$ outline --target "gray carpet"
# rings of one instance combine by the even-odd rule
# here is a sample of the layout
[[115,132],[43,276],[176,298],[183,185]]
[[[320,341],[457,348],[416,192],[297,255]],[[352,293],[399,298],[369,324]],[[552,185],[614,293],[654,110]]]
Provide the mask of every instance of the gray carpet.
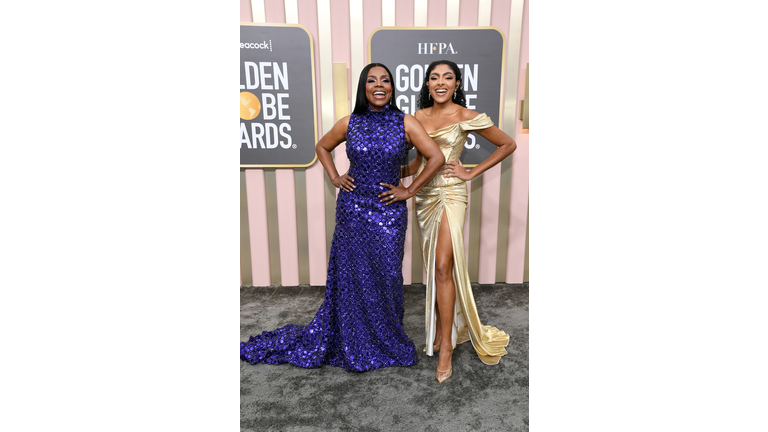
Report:
[[[424,286],[419,284],[404,287],[405,310],[404,329],[416,345],[419,356],[417,365],[409,367],[391,367],[360,373],[348,372],[336,367],[326,366],[315,369],[304,369],[289,365],[252,365],[241,361],[241,431],[528,431],[529,386],[528,377],[528,284],[472,285],[482,324],[496,326],[511,335],[507,352],[498,365],[491,366],[481,363],[470,342],[458,345],[453,354],[453,376],[441,385],[435,379],[436,358],[424,355]],[[241,342],[251,336],[289,324],[307,325],[322,304],[325,287],[304,286],[295,287],[241,287]]]

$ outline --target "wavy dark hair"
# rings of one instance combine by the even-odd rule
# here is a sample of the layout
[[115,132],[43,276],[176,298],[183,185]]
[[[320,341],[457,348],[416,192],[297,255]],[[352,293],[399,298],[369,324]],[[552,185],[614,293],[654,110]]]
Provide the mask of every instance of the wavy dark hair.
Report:
[[392,93],[391,98],[388,104],[390,109],[402,112],[395,103],[396,94],[395,91],[394,79],[389,69],[384,64],[378,63],[372,63],[364,67],[359,77],[356,96],[355,106],[352,114],[362,114],[366,111],[369,104],[367,99],[365,90],[367,77],[370,70],[374,67],[381,67],[385,69],[390,78],[390,82],[392,85]]
[[456,63],[448,60],[438,60],[431,63],[428,67],[424,77],[424,81],[419,94],[417,102],[417,105],[419,109],[430,107],[434,105],[434,100],[429,97],[428,81],[431,73],[435,68],[437,66],[443,64],[449,66],[455,75],[457,82],[461,83],[456,91],[456,96],[453,100],[454,103],[466,108],[466,96],[462,87],[463,82],[461,72]]

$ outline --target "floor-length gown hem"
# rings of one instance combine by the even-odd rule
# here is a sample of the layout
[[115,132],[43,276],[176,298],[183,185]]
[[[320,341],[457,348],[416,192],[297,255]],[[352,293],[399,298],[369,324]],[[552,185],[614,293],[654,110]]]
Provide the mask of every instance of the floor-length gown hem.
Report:
[[[433,346],[435,337],[436,317],[435,265],[437,239],[443,214],[445,214],[451,236],[453,255],[453,277],[456,294],[451,342],[453,347],[470,339],[480,359],[485,364],[494,365],[499,363],[500,357],[507,354],[505,348],[509,342],[509,335],[495,327],[484,325],[480,322],[467,268],[464,247],[463,229],[467,204],[467,187],[465,182],[455,177],[445,178],[439,173],[423,187],[415,196],[415,203],[427,276],[425,323],[426,349],[427,355],[434,355]],[[493,124],[484,113],[473,119],[429,133],[449,162],[458,160],[469,130],[487,128]],[[425,165],[425,160],[416,175],[418,176]]]
[[337,198],[336,223],[330,252],[324,301],[314,318],[307,326],[290,325],[249,338],[240,348],[241,359],[250,363],[289,364],[306,368],[314,368],[323,365],[337,366],[349,371],[361,372],[390,366],[413,366],[417,361],[415,346],[402,327],[404,314],[402,264],[407,223],[407,207],[405,201],[383,204],[377,196],[386,190],[380,183],[399,184],[401,162],[408,152],[404,129],[404,114],[387,106],[379,112],[368,109],[364,114],[351,114],[346,139],[346,150],[350,164],[349,175],[355,179],[355,188],[349,192],[341,190]]

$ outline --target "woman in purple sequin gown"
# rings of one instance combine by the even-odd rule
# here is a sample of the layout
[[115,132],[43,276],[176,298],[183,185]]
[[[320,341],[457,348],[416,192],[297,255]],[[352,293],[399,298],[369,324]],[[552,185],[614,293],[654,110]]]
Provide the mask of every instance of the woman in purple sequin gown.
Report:
[[[307,368],[319,367],[324,364],[341,367],[348,371],[363,371],[390,366],[409,366],[417,363],[415,347],[403,329],[403,290],[402,264],[408,213],[405,200],[413,196],[437,171],[444,163],[444,156],[416,119],[400,111],[394,103],[395,95],[390,72],[384,65],[375,63],[365,67],[360,76],[354,113],[342,119],[317,143],[316,149],[319,159],[335,186],[341,189],[337,198],[336,223],[329,259],[325,299],[315,317],[307,326],[290,325],[252,337],[240,347],[240,358],[250,363],[289,364]],[[407,188],[400,183],[401,169],[410,146],[415,146],[428,160],[423,174]],[[345,141],[350,168],[347,174],[339,175],[329,152]]]

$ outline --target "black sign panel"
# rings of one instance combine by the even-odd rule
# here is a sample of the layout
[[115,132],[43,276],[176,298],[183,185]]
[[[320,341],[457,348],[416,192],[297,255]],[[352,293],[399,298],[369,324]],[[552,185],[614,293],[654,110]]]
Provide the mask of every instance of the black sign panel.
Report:
[[[506,49],[506,41],[502,32],[494,27],[454,28],[387,27],[377,29],[370,37],[370,61],[385,64],[392,72],[397,95],[396,103],[404,112],[412,114],[418,109],[416,103],[428,65],[435,60],[449,60],[457,64],[461,70],[463,80],[461,84],[467,98],[467,108],[487,114],[496,125],[500,124],[503,96],[501,92],[502,75]],[[471,166],[477,165],[489,156],[497,147],[475,133],[470,133],[461,156],[462,163]]]
[[303,26],[288,24],[260,24],[240,23],[240,167],[303,167],[311,165],[315,159],[316,130],[315,81],[313,47],[311,35]]

